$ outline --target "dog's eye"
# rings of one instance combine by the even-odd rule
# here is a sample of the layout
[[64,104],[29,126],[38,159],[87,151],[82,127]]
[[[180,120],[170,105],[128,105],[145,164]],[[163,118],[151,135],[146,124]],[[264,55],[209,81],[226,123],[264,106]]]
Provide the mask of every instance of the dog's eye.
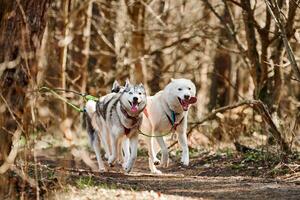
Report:
[[182,88],[178,88],[179,91],[182,91]]
[[191,90],[190,86],[188,89],[189,90]]
[[134,93],[130,92],[128,93],[131,95]]
[[140,93],[139,91],[139,95],[142,95],[141,91]]

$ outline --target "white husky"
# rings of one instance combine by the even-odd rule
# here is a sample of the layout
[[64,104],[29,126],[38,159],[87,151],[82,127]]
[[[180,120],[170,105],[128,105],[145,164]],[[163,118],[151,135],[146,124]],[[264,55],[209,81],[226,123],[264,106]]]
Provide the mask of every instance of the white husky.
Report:
[[[187,79],[172,79],[172,81],[161,91],[157,93],[153,96],[147,97],[147,105],[145,110],[143,114],[143,118],[142,123],[140,128],[142,132],[150,135],[157,136],[162,135],[171,131],[176,131],[178,135],[178,141],[181,146],[182,150],[182,156],[181,161],[185,166],[189,165],[189,152],[188,148],[186,131],[187,129],[187,117],[190,104],[194,104],[197,100],[195,94],[196,96],[196,90],[195,86],[193,82]],[[147,139],[148,141],[149,166],[152,173],[161,173],[161,171],[157,170],[155,165],[157,165],[160,163],[156,156],[158,149],[155,149],[153,142],[154,142],[154,138],[152,137]],[[162,156],[161,159],[161,167],[167,167],[169,159],[167,146],[164,141],[163,137],[155,137],[161,149]]]
[[[123,167],[126,172],[130,172],[133,166],[137,156],[138,138],[138,129],[142,120],[142,112],[146,105],[146,95],[144,87],[142,84],[138,85],[131,85],[128,80],[123,88],[115,83],[112,91],[114,92],[104,96],[96,103],[93,101],[88,101],[86,105],[86,113],[85,117],[90,140],[96,154],[100,172],[106,170],[103,163],[100,152],[100,140],[108,157],[108,161],[109,165],[113,165],[119,155],[121,155],[121,145],[124,139],[128,137],[129,145],[126,141],[124,149],[128,151],[125,152],[125,163],[123,163]],[[115,87],[117,91],[113,91]]]

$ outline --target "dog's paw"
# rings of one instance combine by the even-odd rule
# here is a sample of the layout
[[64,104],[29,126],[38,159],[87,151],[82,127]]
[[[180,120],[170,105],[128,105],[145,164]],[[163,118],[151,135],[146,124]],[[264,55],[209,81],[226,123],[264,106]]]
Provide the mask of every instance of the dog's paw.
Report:
[[151,173],[156,174],[162,174],[162,172],[160,170],[156,169],[152,171],[151,172]]
[[168,162],[164,163],[162,163],[161,162],[160,167],[165,168],[169,167],[168,166]]
[[160,159],[159,161],[156,157],[153,162],[153,164],[157,166],[160,165]]
[[114,164],[112,163],[108,163],[109,167],[114,167]]
[[99,171],[101,173],[107,172],[107,170],[104,166],[104,168],[100,168]]
[[169,159],[168,156],[163,156],[161,161],[160,166],[161,167],[165,168],[168,167],[169,163]]
[[125,173],[130,173],[132,169],[132,167],[128,166],[126,166],[122,169],[124,169]]
[[184,159],[183,156],[180,163],[184,166],[188,166],[189,164],[189,159]]
[[125,162],[122,164],[122,169],[123,167],[124,171],[127,166],[127,163]]
[[115,158],[111,156],[112,157],[109,157],[108,161],[108,165],[111,167],[115,166],[114,165],[115,160],[116,162],[116,158]]

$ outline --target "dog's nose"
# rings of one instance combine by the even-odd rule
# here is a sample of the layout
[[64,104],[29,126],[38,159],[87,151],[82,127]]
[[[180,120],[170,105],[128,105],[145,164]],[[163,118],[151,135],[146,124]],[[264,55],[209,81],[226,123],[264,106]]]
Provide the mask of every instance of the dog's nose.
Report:
[[184,99],[188,100],[190,97],[190,95],[184,95]]
[[137,102],[138,100],[138,98],[137,97],[133,97],[133,102]]

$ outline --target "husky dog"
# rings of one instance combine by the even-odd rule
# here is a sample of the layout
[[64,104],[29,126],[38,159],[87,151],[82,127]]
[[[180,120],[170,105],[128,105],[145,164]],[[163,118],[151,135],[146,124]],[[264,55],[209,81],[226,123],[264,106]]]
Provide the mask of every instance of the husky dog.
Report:
[[[154,136],[162,135],[171,131],[175,131],[178,135],[178,141],[181,146],[182,150],[182,156],[181,161],[184,165],[189,166],[189,152],[188,148],[186,131],[187,129],[187,120],[188,112],[190,105],[196,103],[197,99],[195,95],[196,95],[196,90],[195,86],[193,82],[187,79],[172,79],[170,83],[161,91],[157,93],[153,96],[147,97],[147,105],[144,114],[141,126],[141,131],[144,133],[150,134]],[[156,169],[155,165],[159,165],[160,161],[157,159],[156,154],[158,151],[154,146],[154,140],[152,136],[151,138],[147,138],[148,142],[149,166],[152,173],[160,173],[162,172]],[[155,137],[161,149],[162,156],[161,159],[161,167],[167,167],[169,158],[168,154],[168,150],[163,138],[164,137]]]
[[95,151],[100,171],[104,171],[106,170],[103,163],[100,152],[100,139],[105,151],[108,155],[108,161],[109,165],[113,165],[119,155],[121,155],[121,149],[122,141],[126,138],[128,138],[128,142],[124,148],[126,150],[125,155],[125,163],[123,163],[123,167],[126,172],[130,172],[133,166],[137,156],[138,138],[138,129],[142,121],[142,112],[146,105],[146,94],[144,86],[142,84],[138,85],[132,85],[127,79],[125,86],[123,87],[116,83],[115,83],[111,93],[101,97],[98,102],[88,101],[86,105],[86,113],[87,111],[86,120],[87,128],[92,146]]

